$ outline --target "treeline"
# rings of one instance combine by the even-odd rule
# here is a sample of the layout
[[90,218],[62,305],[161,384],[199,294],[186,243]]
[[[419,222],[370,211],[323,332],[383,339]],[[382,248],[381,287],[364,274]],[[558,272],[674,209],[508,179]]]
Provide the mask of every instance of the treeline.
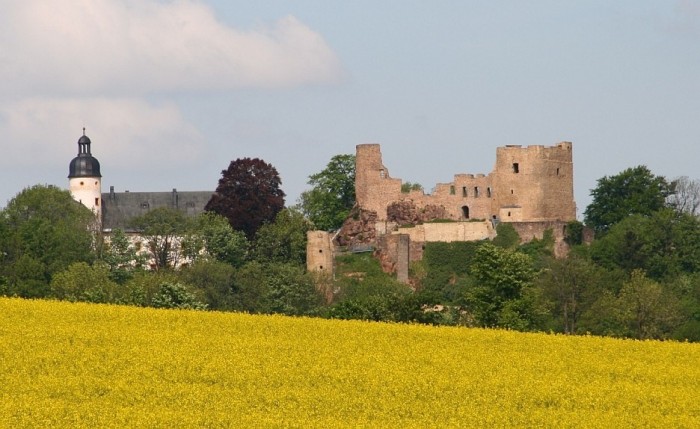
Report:
[[[522,245],[516,232],[507,222],[499,225],[496,240],[483,242],[426,243],[423,260],[410,265],[410,286],[383,272],[370,252],[337,256],[333,279],[305,271],[306,233],[321,224],[335,229],[350,209],[354,200],[352,156],[337,156],[322,173],[310,177],[313,189],[303,194],[299,208],[281,208],[278,203],[280,192],[273,193],[276,209],[266,218],[255,217],[260,211],[237,209],[234,218],[247,228],[233,229],[232,220],[210,210],[194,218],[172,209],[155,209],[132,221],[129,231],[113,230],[107,241],[98,230],[93,213],[72,199],[68,192],[51,186],[37,186],[21,191],[0,214],[0,295],[172,308],[185,308],[484,327],[497,327],[517,330],[700,341],[700,222],[696,213],[700,204],[700,185],[684,177],[670,182],[641,166],[599,180],[583,221],[597,233],[593,243],[583,243],[584,224],[573,220],[567,227],[568,258],[558,259],[553,256],[554,241],[551,234]],[[234,163],[224,172],[223,184],[240,183],[256,160],[245,160],[236,180],[226,174],[236,170]],[[255,185],[243,187],[260,198],[264,196]],[[227,211],[237,203],[218,201]],[[250,202],[250,196],[236,198]]]

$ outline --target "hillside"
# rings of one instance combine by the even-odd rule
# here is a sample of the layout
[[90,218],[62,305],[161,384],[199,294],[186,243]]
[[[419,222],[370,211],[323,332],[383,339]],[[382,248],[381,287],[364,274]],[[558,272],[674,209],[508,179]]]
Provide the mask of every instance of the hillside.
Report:
[[700,344],[516,333],[506,331],[391,324],[208,312],[145,309],[141,308],[0,298],[0,427],[488,427],[699,427]]

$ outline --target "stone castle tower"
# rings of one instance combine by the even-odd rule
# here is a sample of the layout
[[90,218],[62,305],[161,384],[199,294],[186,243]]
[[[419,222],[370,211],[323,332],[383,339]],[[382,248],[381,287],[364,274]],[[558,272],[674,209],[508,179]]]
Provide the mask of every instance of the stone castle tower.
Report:
[[495,220],[506,222],[570,221],[576,218],[576,209],[573,192],[573,176],[572,143],[562,142],[549,147],[539,145],[524,147],[513,145],[497,148],[495,168],[488,174],[455,174],[452,182],[437,184],[430,195],[419,189],[404,194],[401,190],[402,179],[390,178],[388,170],[383,163],[379,144],[362,144],[357,146],[356,159],[356,199],[359,207],[375,212],[379,221],[391,221],[386,209],[393,204],[406,201],[420,211],[430,207],[441,209],[444,218],[455,220]]
[[78,141],[78,155],[70,162],[68,180],[69,178],[69,190],[74,199],[78,201],[94,212],[98,220],[102,219],[101,177],[99,161],[91,155],[91,141],[85,134],[85,128],[83,128],[83,134]]

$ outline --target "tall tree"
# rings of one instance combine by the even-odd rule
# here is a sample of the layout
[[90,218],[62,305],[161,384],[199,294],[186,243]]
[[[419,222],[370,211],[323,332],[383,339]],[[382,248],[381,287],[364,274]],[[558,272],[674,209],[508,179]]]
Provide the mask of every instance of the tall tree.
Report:
[[488,327],[497,326],[520,330],[528,329],[533,321],[533,306],[528,296],[524,294],[527,288],[531,287],[535,276],[530,257],[517,251],[497,247],[490,243],[485,243],[477,248],[475,258],[471,268],[471,273],[474,279],[474,286],[468,290],[465,301],[469,309],[473,314],[480,325]]
[[285,194],[281,189],[281,180],[275,167],[257,158],[244,158],[232,161],[227,169],[223,171],[215,193],[205,207],[206,211],[214,212],[226,217],[233,228],[244,232],[249,240],[252,240],[260,226],[267,222],[273,221],[275,217],[284,207],[284,200]]
[[186,254],[193,261],[199,259],[202,255],[206,255],[216,260],[227,263],[235,267],[239,267],[243,265],[247,259],[249,248],[249,243],[244,233],[233,229],[226,218],[218,214],[211,212],[204,212],[197,216],[194,223],[194,229],[188,238],[187,242],[188,246]]
[[53,274],[62,271],[74,262],[91,262],[95,256],[95,245],[94,228],[97,220],[91,211],[73,199],[68,191],[62,190],[54,186],[37,185],[23,190],[9,202],[0,217],[0,274],[6,277],[6,293],[29,297],[43,296],[48,290],[48,285]]
[[308,182],[313,188],[303,193],[300,198],[301,211],[313,222],[316,228],[323,230],[331,230],[339,228],[348,216],[355,202],[355,155],[343,154],[332,157],[325,169],[318,173],[310,176]]
[[274,222],[263,225],[257,232],[253,251],[255,259],[261,262],[288,263],[304,266],[306,262],[306,255],[307,231],[312,229],[310,223],[301,212],[292,208],[286,208],[277,215]]
[[648,215],[665,207],[666,201],[671,192],[671,188],[663,176],[655,176],[646,166],[638,166],[633,168],[629,168],[616,175],[599,179],[596,187],[590,192],[593,199],[591,203],[586,209],[584,215],[586,224],[592,227],[599,233],[607,232],[611,226],[619,222],[628,216],[635,214]]
[[131,226],[137,229],[146,241],[147,249],[154,269],[158,270],[177,267],[183,256],[183,239],[192,230],[192,222],[180,210],[164,207],[159,207],[131,220]]
[[700,181],[690,179],[686,176],[682,176],[675,179],[671,182],[672,194],[669,196],[668,201],[669,206],[675,209],[676,211],[689,214],[693,216],[700,214]]

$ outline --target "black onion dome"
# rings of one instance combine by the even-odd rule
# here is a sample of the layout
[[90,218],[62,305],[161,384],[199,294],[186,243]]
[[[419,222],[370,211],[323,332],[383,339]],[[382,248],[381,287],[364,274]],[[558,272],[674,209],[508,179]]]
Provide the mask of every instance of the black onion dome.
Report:
[[83,134],[78,141],[79,150],[78,154],[71,162],[69,166],[69,174],[68,178],[87,177],[101,177],[99,161],[91,155],[90,144],[91,146],[91,141],[85,134],[85,129],[83,129]]

